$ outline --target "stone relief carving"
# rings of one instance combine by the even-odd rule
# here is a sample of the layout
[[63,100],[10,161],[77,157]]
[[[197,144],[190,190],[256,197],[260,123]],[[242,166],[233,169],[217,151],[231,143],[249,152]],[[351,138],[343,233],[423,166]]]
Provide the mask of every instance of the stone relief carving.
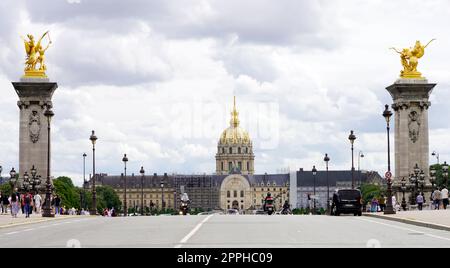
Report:
[[409,115],[409,121],[408,125],[409,131],[409,136],[410,138],[413,142],[414,143],[418,140],[419,136],[420,124],[421,124],[420,120],[420,116],[418,112],[416,111],[411,111]]
[[39,139],[40,132],[41,128],[40,117],[37,111],[33,110],[30,115],[29,120],[29,130],[30,138],[33,143],[36,143]]

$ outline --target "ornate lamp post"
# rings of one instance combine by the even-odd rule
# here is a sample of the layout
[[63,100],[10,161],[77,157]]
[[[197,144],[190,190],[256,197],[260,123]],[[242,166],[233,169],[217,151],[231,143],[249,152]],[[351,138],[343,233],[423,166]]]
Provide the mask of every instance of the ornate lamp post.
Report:
[[37,176],[37,171],[34,165],[33,164],[31,171],[32,179],[30,183],[32,187],[33,194],[35,195],[37,192],[36,186],[41,184],[40,176]]
[[438,154],[435,150],[434,152],[433,150],[432,155],[433,156],[437,158],[437,164],[440,164],[440,160],[439,162],[440,157],[439,152]]
[[127,216],[128,212],[127,203],[127,173],[126,175],[127,165],[128,159],[126,154],[124,154],[124,156],[122,160],[124,163],[124,216]]
[[436,181],[436,169],[432,166],[430,169],[430,182],[432,185],[432,189],[434,189],[434,185]]
[[405,192],[407,188],[407,181],[404,176],[401,181],[401,188],[403,196],[402,199],[401,203],[401,207],[402,207],[404,211],[406,211],[406,207],[407,205],[405,197]]
[[329,173],[328,175],[329,166],[328,166],[330,159],[328,155],[329,154],[325,154],[324,160],[326,164],[326,172],[327,188],[327,211],[329,214],[330,210],[330,196],[329,191],[330,193],[329,184]]
[[14,186],[16,182],[16,174],[17,174],[14,168],[15,167],[13,167],[10,172],[9,175],[10,173],[10,179],[9,184],[10,182],[12,192],[14,192]]
[[[385,109],[382,115],[385,119],[387,124],[387,145],[388,151],[387,149],[388,159],[388,173],[391,174],[390,159],[390,118],[393,114],[389,109],[389,105],[385,104]],[[396,213],[394,209],[393,210],[392,199],[392,182],[391,175],[387,178],[387,187],[388,185],[387,192],[387,197],[386,208],[384,212],[384,214],[394,214]]]
[[144,203],[143,199],[144,193],[144,181],[145,171],[142,165],[140,170],[141,178],[141,215],[144,215],[144,208],[143,210]]
[[314,194],[313,201],[313,210],[314,208],[313,215],[317,214],[316,213],[316,178],[317,170],[314,165],[312,170],[313,178],[313,193],[314,191],[313,196]]
[[352,163],[351,173],[352,177],[352,189],[356,188],[355,187],[354,172],[354,149],[353,144],[354,146],[354,142],[356,139],[356,135],[355,137],[354,132],[352,129],[348,138],[351,144]]
[[444,183],[443,183],[446,188],[448,183],[448,179],[449,173],[448,174],[449,165],[445,162],[447,161],[445,161],[442,167],[444,179]]
[[24,193],[28,192],[29,188],[29,176],[27,171],[26,171],[23,176],[23,178],[22,189],[21,189]]
[[43,209],[43,213],[42,216],[45,217],[54,217],[54,214],[52,213],[51,204],[52,184],[51,186],[50,173],[50,136],[51,130],[50,132],[51,119],[54,115],[54,112],[48,107],[44,114],[44,115],[47,119],[48,127],[47,125],[48,134],[48,138],[47,142],[48,144],[47,151],[48,149],[47,156],[47,173],[46,188],[45,205]]
[[96,190],[96,182],[95,163],[95,145],[98,138],[97,137],[95,134],[94,130],[92,130],[92,133],[90,137],[90,140],[93,146],[93,167],[92,186],[92,208],[90,212],[90,215],[97,215],[97,209]]
[[421,188],[421,192],[423,193],[425,182],[425,174],[423,170],[421,170],[419,176],[419,183]]

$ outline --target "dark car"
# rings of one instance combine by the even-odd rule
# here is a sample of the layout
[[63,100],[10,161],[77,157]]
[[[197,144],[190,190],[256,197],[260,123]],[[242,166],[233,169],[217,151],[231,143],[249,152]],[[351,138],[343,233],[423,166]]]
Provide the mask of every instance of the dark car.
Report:
[[332,211],[331,209],[333,215],[338,216],[341,214],[354,214],[354,216],[362,216],[361,191],[354,189],[343,189],[337,191],[333,196]]

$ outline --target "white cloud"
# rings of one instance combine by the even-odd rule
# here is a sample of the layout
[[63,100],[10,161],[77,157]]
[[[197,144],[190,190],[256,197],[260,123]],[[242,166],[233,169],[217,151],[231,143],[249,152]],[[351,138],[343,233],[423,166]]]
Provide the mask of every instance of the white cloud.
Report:
[[385,170],[385,124],[381,114],[384,104],[392,102],[385,88],[395,80],[400,70],[399,57],[387,48],[409,46],[416,40],[438,39],[427,50],[418,67],[431,82],[439,82],[431,97],[430,120],[430,149],[440,151],[442,161],[450,155],[446,148],[449,125],[444,115],[450,113],[446,100],[450,97],[447,58],[450,39],[445,35],[450,19],[450,4],[442,0],[424,2],[416,0],[398,2],[385,0],[367,1],[358,0],[282,1],[221,1],[189,0],[180,5],[179,1],[76,1],[10,1],[0,2],[0,79],[1,97],[0,166],[18,166],[18,117],[17,98],[9,81],[18,80],[22,72],[23,48],[19,35],[29,33],[39,34],[50,28],[53,44],[47,53],[50,78],[58,82],[59,87],[54,96],[55,125],[53,155],[54,174],[71,174],[79,184],[82,177],[82,153],[86,151],[91,158],[90,131],[94,128],[99,138],[97,156],[99,172],[118,174],[123,170],[122,156],[126,152],[130,158],[129,171],[137,173],[142,164],[148,173],[169,173],[214,172],[217,140],[222,130],[228,127],[232,96],[237,95],[242,124],[254,139],[257,173],[272,172],[284,167],[311,169],[313,164],[321,168],[324,153],[330,153],[333,168],[350,169],[350,151],[347,137],[350,129],[354,129],[358,137],[355,146],[367,155],[360,165],[365,169]]

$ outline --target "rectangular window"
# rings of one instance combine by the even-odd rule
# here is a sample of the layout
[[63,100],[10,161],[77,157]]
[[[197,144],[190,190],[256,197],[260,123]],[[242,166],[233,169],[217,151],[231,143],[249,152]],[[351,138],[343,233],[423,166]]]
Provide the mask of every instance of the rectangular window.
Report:
[[238,166],[239,170],[242,170],[242,162],[238,162]]
[[229,169],[227,170],[231,171],[232,169],[232,162],[229,162]]
[[250,164],[251,163],[247,162],[247,171],[250,171]]
[[238,191],[234,190],[234,197],[237,198],[237,192]]

